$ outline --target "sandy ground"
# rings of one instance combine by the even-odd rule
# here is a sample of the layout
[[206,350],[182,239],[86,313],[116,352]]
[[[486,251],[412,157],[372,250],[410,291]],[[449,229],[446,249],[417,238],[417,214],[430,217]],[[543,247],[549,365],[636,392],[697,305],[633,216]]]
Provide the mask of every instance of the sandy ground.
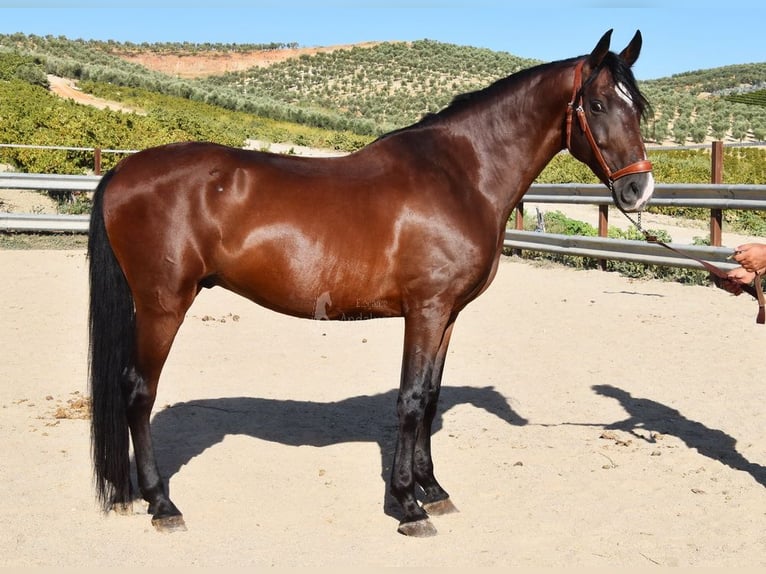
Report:
[[101,515],[92,496],[88,424],[80,404],[86,393],[86,257],[82,251],[0,251],[1,360],[0,365],[0,565],[95,566],[541,566],[766,565],[766,454],[763,359],[766,327],[755,324],[756,304],[747,296],[734,297],[714,288],[631,280],[610,273],[541,266],[504,258],[494,285],[460,315],[451,346],[434,440],[437,474],[461,512],[433,519],[440,535],[427,539],[409,539],[396,533],[397,520],[386,512],[386,489],[395,429],[395,399],[402,343],[402,320],[336,323],[304,321],[275,314],[220,289],[203,292],[190,310],[166,366],[153,419],[158,460],[189,528],[185,533],[159,534],[138,504],[133,516]]

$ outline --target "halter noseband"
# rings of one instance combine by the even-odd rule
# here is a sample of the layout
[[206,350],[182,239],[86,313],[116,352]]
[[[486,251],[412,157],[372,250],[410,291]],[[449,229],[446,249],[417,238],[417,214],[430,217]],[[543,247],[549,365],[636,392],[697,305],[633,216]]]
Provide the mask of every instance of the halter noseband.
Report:
[[640,160],[613,172],[607,164],[601,152],[589,127],[583,107],[583,92],[584,84],[582,79],[583,59],[575,66],[575,72],[572,97],[570,102],[567,106],[566,129],[566,148],[571,151],[571,135],[574,112],[576,114],[582,131],[585,135],[596,158],[608,181],[608,185],[611,190],[614,182],[618,179],[627,175],[650,172],[653,164],[648,160]]

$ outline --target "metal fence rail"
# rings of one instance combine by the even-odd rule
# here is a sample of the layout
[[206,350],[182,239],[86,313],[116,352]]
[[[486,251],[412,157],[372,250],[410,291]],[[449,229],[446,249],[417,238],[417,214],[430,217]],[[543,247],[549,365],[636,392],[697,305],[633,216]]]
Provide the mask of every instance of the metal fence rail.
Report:
[[[101,178],[97,175],[70,175],[0,172],[0,189],[34,190],[56,192],[89,192],[95,190]],[[31,232],[62,232],[87,233],[89,226],[89,215],[25,214],[13,214],[0,212],[0,231]]]
[[[527,250],[588,257],[604,260],[621,260],[689,268],[704,268],[693,260],[681,258],[661,246],[641,241],[611,239],[603,236],[595,237],[573,236],[524,231],[517,229],[506,231],[504,247],[515,250]],[[744,210],[766,210],[766,185],[688,184],[657,184],[650,206],[694,207],[715,210],[737,209]],[[589,204],[605,209],[613,203],[610,193],[602,184],[533,184],[523,199],[524,203]],[[68,192],[89,192],[95,190],[101,176],[10,173],[0,173],[0,188]],[[0,231],[35,232],[63,232],[88,233],[89,215],[0,214]],[[673,244],[673,246],[696,257],[710,261],[725,269],[732,268],[736,265],[725,258],[731,253],[729,249],[713,246],[696,246]]]
[[89,228],[90,215],[84,215],[32,214],[20,214],[0,213],[0,231],[27,232],[58,232],[87,233]]
[[[616,260],[704,270],[704,266],[697,261],[680,257],[659,244],[644,241],[613,239],[598,237],[539,233],[531,231],[507,230],[503,246],[517,250],[525,250],[554,253],[561,255],[580,256],[603,260]],[[726,258],[731,254],[731,249],[722,247],[669,244],[685,253],[710,262],[724,270],[729,270],[739,266]]]
[[[650,201],[651,206],[664,206],[693,207],[711,209],[727,209],[760,210],[766,209],[766,185],[756,185],[740,184],[736,185],[722,184],[658,184]],[[613,201],[609,191],[605,186],[598,184],[533,184],[523,198],[524,203],[543,203],[612,205]]]
[[71,191],[69,192],[81,191],[85,192],[95,190],[101,178],[99,175],[61,175],[5,172],[0,172],[0,189],[14,189],[29,190],[52,191]]

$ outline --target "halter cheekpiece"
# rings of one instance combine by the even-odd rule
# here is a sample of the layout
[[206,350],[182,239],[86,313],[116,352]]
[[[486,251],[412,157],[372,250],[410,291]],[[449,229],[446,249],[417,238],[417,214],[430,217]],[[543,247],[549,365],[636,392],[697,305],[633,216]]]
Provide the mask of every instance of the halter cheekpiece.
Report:
[[576,113],[581,130],[585,135],[596,158],[608,181],[608,185],[611,190],[614,182],[618,179],[627,175],[652,172],[652,163],[646,159],[635,162],[616,171],[610,169],[597,144],[587,121],[583,106],[583,87],[582,72],[585,60],[581,60],[575,68],[572,97],[567,106],[566,129],[566,148],[571,151],[571,137],[573,118]]

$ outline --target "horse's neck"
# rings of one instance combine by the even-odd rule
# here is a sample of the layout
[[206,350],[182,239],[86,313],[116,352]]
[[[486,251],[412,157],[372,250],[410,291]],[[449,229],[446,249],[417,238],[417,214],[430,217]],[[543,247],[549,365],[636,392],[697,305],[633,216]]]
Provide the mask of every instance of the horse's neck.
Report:
[[[463,130],[466,134],[477,134],[470,138],[479,161],[481,175],[479,191],[492,203],[498,216],[498,223],[504,227],[510,213],[539,174],[563,146],[564,135],[563,131],[567,105],[571,96],[571,80],[565,68],[555,76],[551,74],[534,77],[532,87],[520,85],[510,88],[493,107],[473,116],[465,115]],[[460,132],[459,121],[453,129]]]

